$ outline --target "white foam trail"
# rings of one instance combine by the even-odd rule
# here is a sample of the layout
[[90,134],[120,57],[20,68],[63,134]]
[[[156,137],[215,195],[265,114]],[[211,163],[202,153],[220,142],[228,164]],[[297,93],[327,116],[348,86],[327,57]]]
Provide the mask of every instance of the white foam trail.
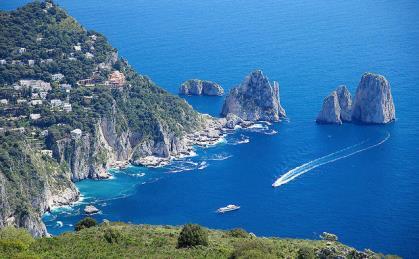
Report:
[[351,152],[351,153],[336,157],[335,156],[343,153],[348,150],[361,145],[365,143],[366,141],[351,146],[330,154],[314,160],[297,167],[289,171],[277,179],[272,185],[274,187],[278,187],[287,183],[301,175],[306,173],[320,166],[334,162],[354,155],[367,150],[371,149],[380,145],[387,141],[390,137],[389,132],[384,139],[377,143],[368,147]]

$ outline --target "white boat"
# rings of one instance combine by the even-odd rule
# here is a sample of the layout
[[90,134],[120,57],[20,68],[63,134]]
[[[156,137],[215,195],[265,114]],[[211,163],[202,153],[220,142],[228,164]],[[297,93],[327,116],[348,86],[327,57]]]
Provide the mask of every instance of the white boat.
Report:
[[219,213],[223,213],[232,211],[240,209],[240,206],[232,205],[228,205],[225,207],[220,208],[216,211]]

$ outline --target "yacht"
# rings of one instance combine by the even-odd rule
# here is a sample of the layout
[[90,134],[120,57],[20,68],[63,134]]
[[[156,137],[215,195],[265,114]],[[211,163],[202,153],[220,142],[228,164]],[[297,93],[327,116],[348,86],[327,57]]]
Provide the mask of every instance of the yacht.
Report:
[[216,211],[219,213],[223,213],[232,211],[240,209],[240,206],[232,205],[228,205],[225,207],[220,208]]

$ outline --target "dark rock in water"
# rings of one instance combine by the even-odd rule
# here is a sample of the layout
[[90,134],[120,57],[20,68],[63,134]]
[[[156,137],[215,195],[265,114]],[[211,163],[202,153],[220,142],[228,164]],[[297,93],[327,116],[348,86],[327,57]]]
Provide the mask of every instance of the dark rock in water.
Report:
[[240,85],[231,90],[224,103],[221,114],[226,117],[229,113],[234,114],[244,120],[251,121],[265,120],[266,121],[278,121],[286,116],[285,111],[280,105],[279,90],[279,86],[277,82],[270,83],[267,77],[263,74],[261,70],[256,70],[246,77]]
[[395,108],[391,92],[391,88],[389,83],[385,77],[381,75],[370,73],[365,73],[362,77],[357,89],[354,101],[352,115],[352,120],[363,123],[379,124],[383,124],[391,122],[395,119]]
[[342,122],[351,122],[351,111],[352,101],[350,93],[345,85],[340,86],[327,97],[324,99],[322,109],[319,114],[316,120],[317,123],[342,124]]
[[180,94],[189,95],[200,95],[217,96],[221,96],[224,94],[224,90],[219,84],[209,81],[201,80],[197,79],[193,79],[185,82],[181,85],[180,90]]

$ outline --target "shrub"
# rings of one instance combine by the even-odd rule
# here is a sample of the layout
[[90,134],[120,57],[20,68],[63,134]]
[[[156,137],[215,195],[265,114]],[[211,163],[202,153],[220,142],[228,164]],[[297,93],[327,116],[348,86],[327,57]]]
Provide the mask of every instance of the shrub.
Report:
[[316,258],[315,252],[314,249],[307,247],[303,247],[299,249],[298,252],[297,258],[300,259],[312,259]]
[[109,227],[107,227],[104,231],[104,237],[107,242],[112,244],[113,243],[118,243],[121,241],[122,237],[122,235],[120,231],[116,229]]
[[338,241],[338,239],[337,235],[331,233],[325,232],[323,232],[320,236],[321,239],[328,241],[334,241],[332,242]]
[[227,233],[230,237],[239,238],[248,238],[250,236],[248,232],[245,230],[240,228],[236,228],[234,229],[233,229],[227,232]]
[[201,245],[202,246],[208,246],[208,234],[206,230],[199,225],[195,224],[186,224],[182,229],[180,234],[178,238],[178,248],[181,248],[197,246]]
[[31,244],[33,241],[34,243],[34,238],[31,236],[27,230],[21,228],[9,227],[5,227],[0,229],[0,239],[5,240],[18,240],[24,243]]
[[75,227],[75,231],[79,231],[83,229],[93,227],[97,225],[97,222],[93,218],[87,217],[78,222]]
[[276,258],[273,254],[274,250],[275,250],[273,246],[262,242],[259,240],[247,240],[249,241],[242,242],[238,244],[238,245],[233,252],[231,256],[232,259],[239,258]]

